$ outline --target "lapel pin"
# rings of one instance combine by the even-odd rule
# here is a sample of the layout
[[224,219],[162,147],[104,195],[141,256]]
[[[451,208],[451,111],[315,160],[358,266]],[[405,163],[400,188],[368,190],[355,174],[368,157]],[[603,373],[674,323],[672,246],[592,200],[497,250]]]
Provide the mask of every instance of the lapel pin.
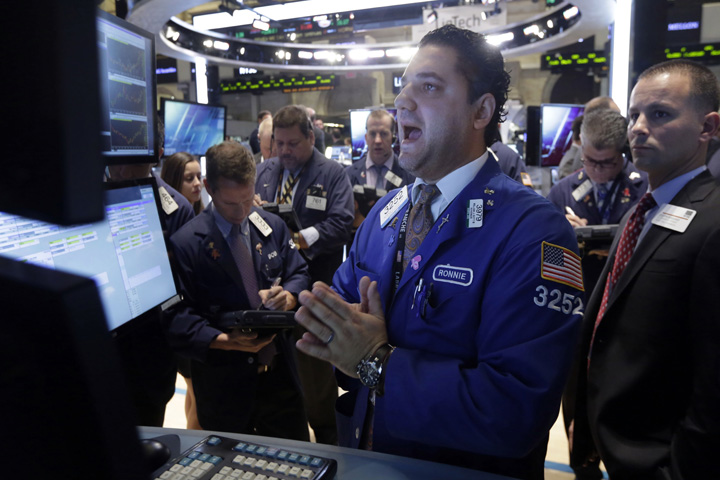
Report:
[[398,217],[395,217],[392,223],[391,222],[391,227],[394,229],[395,228],[398,221]]
[[446,215],[446,216],[441,219],[441,222],[437,229],[437,233],[440,233],[441,228],[449,221],[449,214]]
[[262,255],[262,244],[260,243],[258,243],[255,248],[259,255]]
[[416,255],[416,256],[412,258],[410,262],[413,269],[414,270],[418,270],[419,266],[419,262],[423,259],[422,258],[420,255]]
[[491,195],[495,193],[494,190],[493,190],[488,187],[487,186],[484,192],[486,194]]
[[488,200],[487,203],[487,205],[491,207],[494,206],[494,201],[492,200]]
[[213,248],[211,252],[211,257],[215,260],[217,260],[219,257],[220,259],[220,254],[218,250]]

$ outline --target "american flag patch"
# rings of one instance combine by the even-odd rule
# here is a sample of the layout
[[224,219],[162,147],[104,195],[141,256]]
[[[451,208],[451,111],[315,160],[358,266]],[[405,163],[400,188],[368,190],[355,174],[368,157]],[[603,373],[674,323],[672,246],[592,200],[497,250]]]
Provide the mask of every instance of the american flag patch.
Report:
[[584,292],[584,290],[580,257],[568,249],[545,242],[542,242],[542,251],[541,278],[571,286]]

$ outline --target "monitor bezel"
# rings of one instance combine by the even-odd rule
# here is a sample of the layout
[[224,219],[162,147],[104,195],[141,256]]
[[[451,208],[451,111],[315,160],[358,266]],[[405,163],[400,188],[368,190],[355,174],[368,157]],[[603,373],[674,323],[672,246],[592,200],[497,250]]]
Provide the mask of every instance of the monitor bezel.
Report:
[[[156,105],[157,93],[156,66],[156,57],[155,36],[149,32],[138,27],[137,26],[98,8],[97,11],[97,17],[110,23],[119,28],[124,29],[150,40],[150,54],[148,59],[151,63],[150,72],[150,79],[146,82],[151,90],[151,96],[152,102],[148,109],[148,121],[152,123],[153,141],[153,152],[150,154],[108,155],[106,151],[101,151],[102,158],[105,165],[144,164],[156,164],[159,160],[159,150],[161,146],[159,144]],[[101,102],[101,115],[105,114],[104,108],[102,108],[103,102]],[[98,65],[100,68],[100,63],[98,60]]]
[[[167,124],[166,119],[166,106],[167,102],[191,105],[195,106],[213,108],[223,108],[223,133],[222,137],[224,142],[227,132],[227,115],[228,109],[226,105],[220,104],[211,104],[209,103],[205,104],[186,100],[182,100],[163,97],[161,100],[160,110],[158,114],[162,120],[164,126]],[[186,152],[197,157],[201,156],[205,156],[206,152],[190,152]],[[166,153],[164,156],[168,156]]]

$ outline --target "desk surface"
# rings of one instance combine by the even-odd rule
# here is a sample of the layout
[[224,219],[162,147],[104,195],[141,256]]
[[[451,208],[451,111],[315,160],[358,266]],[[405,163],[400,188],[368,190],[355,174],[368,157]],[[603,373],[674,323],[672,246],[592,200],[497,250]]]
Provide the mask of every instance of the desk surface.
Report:
[[[314,443],[258,436],[244,435],[232,433],[161,428],[155,427],[141,427],[139,431],[140,438],[144,439],[171,434],[178,435],[181,443],[180,451],[185,451],[202,439],[211,434],[274,446],[280,446],[290,449],[337,460],[338,468],[336,478],[343,480],[356,480],[379,479],[388,480],[425,479],[484,480],[510,480],[505,477],[469,469],[404,457]],[[180,452],[173,452],[174,455]]]

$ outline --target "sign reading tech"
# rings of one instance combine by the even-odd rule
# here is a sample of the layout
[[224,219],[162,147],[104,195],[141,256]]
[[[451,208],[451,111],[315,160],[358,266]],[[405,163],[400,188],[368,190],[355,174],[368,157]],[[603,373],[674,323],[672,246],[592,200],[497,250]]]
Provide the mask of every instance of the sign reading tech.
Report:
[[[468,29],[479,33],[483,33],[496,28],[507,25],[507,12],[504,5],[496,14],[493,6],[474,5],[469,6],[452,7],[433,9],[424,9],[423,14],[424,24],[412,26],[412,37],[414,42],[418,42],[426,33],[447,24],[453,24],[459,28]],[[432,16],[436,15],[436,19],[433,21]]]

